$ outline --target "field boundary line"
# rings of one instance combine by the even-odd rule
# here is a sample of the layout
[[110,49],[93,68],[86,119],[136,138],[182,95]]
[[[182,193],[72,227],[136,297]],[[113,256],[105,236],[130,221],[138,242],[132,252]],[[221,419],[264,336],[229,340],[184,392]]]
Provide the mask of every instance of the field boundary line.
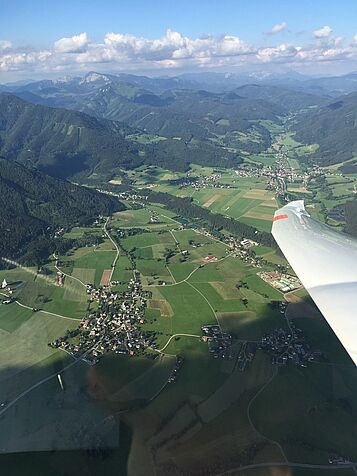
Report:
[[66,273],[62,270],[55,264],[55,268],[64,275],[71,279],[73,279],[77,281],[85,287],[86,287],[86,284],[84,283],[78,278],[74,276],[70,275]]
[[251,426],[257,434],[258,435],[262,438],[274,444],[278,447],[282,454],[282,455],[285,459],[286,463],[288,463],[288,460],[284,451],[280,443],[267,437],[257,430],[251,418],[250,412],[251,406],[259,395],[262,393],[275,378],[278,374],[278,368],[276,367],[272,375],[268,380],[257,392],[252,398],[249,402],[247,409],[247,415],[249,422]]
[[216,321],[222,333],[222,329],[216,312],[211,304],[204,294],[199,290],[192,284],[190,282],[186,281],[186,283],[199,293],[204,299],[207,303],[211,309],[214,315]]

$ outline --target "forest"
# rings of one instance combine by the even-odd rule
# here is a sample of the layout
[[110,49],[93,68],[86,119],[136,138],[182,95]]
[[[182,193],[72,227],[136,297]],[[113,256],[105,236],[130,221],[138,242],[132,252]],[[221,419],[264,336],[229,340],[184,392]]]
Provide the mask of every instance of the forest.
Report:
[[107,215],[125,208],[123,204],[117,199],[57,178],[51,177],[37,170],[28,168],[0,157],[0,227],[2,231],[0,245],[0,256],[7,258],[17,258],[23,255],[27,264],[37,263],[50,250],[55,246],[53,235],[54,231],[62,227],[90,224],[98,215]]

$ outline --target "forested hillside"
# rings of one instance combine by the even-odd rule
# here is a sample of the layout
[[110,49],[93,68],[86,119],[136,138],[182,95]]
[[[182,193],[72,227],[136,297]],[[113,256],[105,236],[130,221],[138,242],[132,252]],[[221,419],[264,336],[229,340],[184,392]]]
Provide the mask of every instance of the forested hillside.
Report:
[[86,188],[75,185],[67,181],[51,177],[37,170],[29,169],[19,164],[0,158],[0,227],[2,231],[0,245],[0,256],[9,258],[18,256],[24,253],[29,243],[42,237],[42,246],[49,247],[51,230],[59,226],[70,226],[89,223],[99,215],[107,215],[115,211],[124,210],[123,204],[116,199]]
[[52,175],[64,178],[82,175],[90,175],[92,172],[110,174],[115,167],[134,168],[144,163],[158,165],[174,170],[186,170],[191,162],[203,165],[218,165],[228,164],[232,166],[239,164],[241,160],[238,154],[217,144],[208,142],[204,144],[189,140],[161,139],[143,143],[140,132],[118,122],[100,119],[79,112],[43,106],[26,102],[15,96],[2,94],[0,98],[0,153],[10,160],[16,160],[22,163],[35,166]]
[[[339,163],[353,158],[357,153],[357,93],[353,93],[346,96],[342,96],[325,106],[315,109],[310,110],[308,113],[298,116],[292,127],[296,132],[296,139],[304,143],[311,144],[318,144],[319,148],[312,157],[318,161],[321,165],[329,165]],[[357,166],[354,166],[354,170],[348,172],[357,171]]]
[[128,164],[135,164],[140,162],[137,147],[131,142],[125,140],[123,126],[117,123],[97,119],[87,115],[72,111],[51,108],[26,102],[14,96],[0,95],[0,153],[10,160],[16,160],[22,163],[37,166],[46,172],[61,177],[68,177],[82,171],[105,170],[109,167]]
[[[81,78],[74,78],[67,81],[44,81],[34,82],[16,89],[15,94],[32,103],[70,109],[83,112],[97,118],[123,122],[137,131],[135,137],[131,137],[140,151],[140,160],[149,163],[153,163],[175,170],[185,170],[190,162],[206,165],[223,165],[228,161],[232,161],[232,165],[239,163],[238,157],[243,153],[258,153],[267,149],[271,144],[270,132],[262,121],[269,121],[280,124],[282,117],[303,109],[323,104],[325,100],[318,96],[302,92],[297,92],[292,89],[260,84],[250,84],[234,89],[234,82],[231,91],[219,92],[210,92],[199,88],[199,83],[185,78],[174,78],[168,79],[139,77],[132,75],[121,75],[117,76],[92,72]],[[144,150],[146,145],[150,145],[149,150]],[[129,159],[130,167],[135,163]]]

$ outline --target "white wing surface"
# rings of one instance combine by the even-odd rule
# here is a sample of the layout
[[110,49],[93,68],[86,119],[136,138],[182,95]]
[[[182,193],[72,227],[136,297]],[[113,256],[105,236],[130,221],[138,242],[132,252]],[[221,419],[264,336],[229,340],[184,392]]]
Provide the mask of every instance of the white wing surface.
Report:
[[272,233],[282,251],[303,284],[354,362],[357,366],[357,240],[346,235],[335,231],[331,228],[312,219],[305,209],[303,201],[294,201],[276,211],[273,220]]

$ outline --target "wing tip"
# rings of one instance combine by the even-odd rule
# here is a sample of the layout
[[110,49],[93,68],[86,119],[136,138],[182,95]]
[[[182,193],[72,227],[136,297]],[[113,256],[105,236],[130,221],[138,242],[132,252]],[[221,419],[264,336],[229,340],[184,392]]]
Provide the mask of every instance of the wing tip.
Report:
[[290,202],[285,205],[279,209],[275,211],[273,221],[274,221],[280,216],[286,215],[286,212],[290,211],[299,216],[303,215],[310,216],[306,211],[305,206],[304,200],[296,200],[291,202]]

